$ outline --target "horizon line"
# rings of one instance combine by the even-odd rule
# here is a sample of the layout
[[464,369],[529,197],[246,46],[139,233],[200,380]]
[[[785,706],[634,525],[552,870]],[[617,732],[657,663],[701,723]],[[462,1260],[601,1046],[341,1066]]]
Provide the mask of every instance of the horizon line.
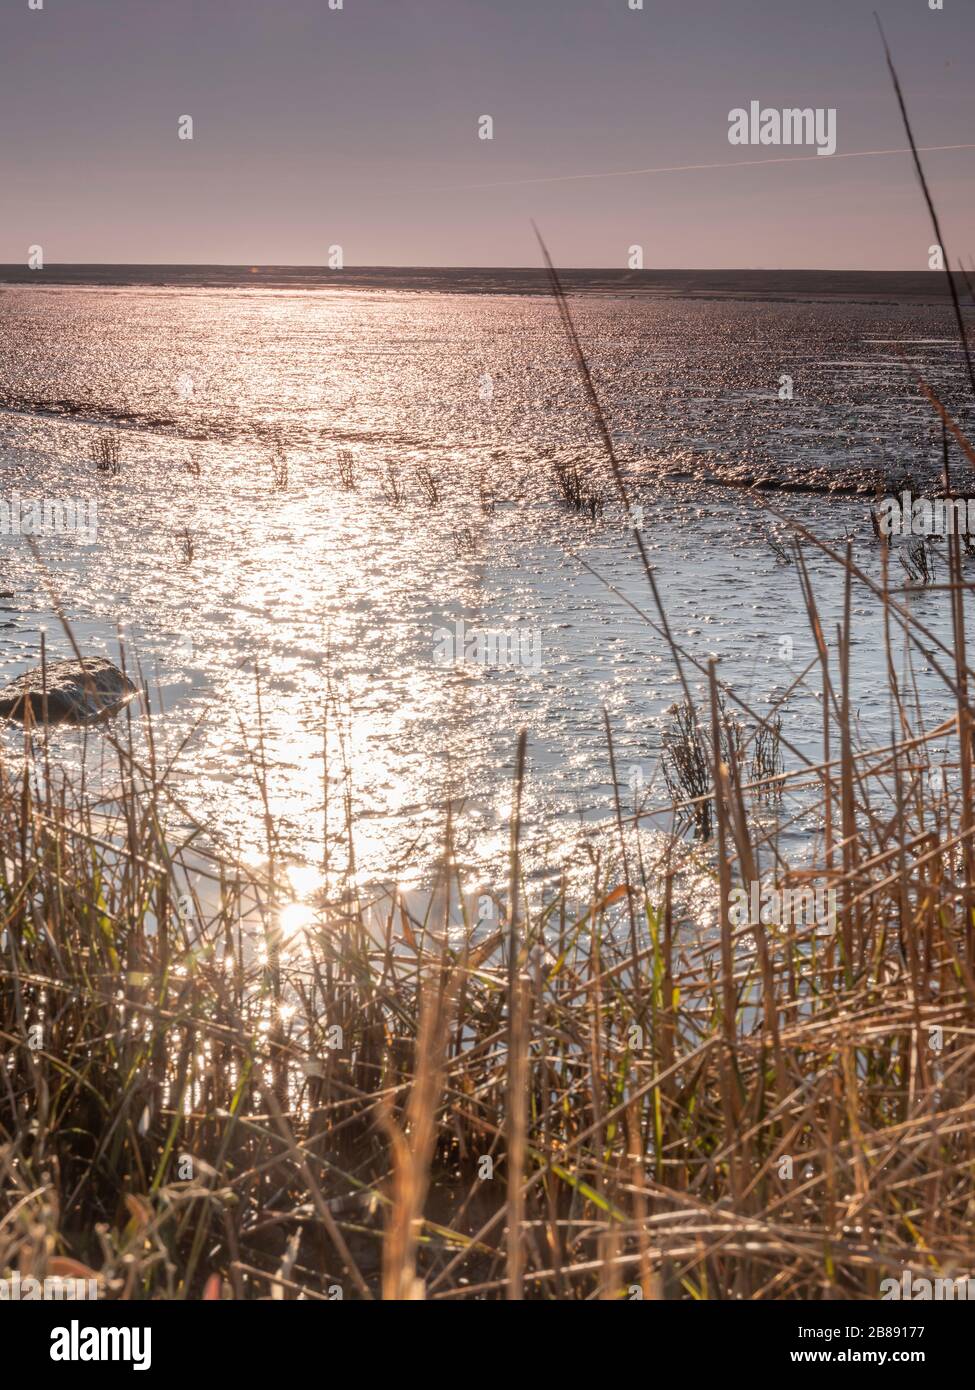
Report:
[[[509,264],[367,263],[345,265],[341,270],[317,263],[280,261],[252,263],[247,261],[48,261],[43,269],[33,270],[23,262],[0,262],[0,275],[10,270],[40,280],[49,269],[217,269],[240,270],[254,274],[274,270],[306,270],[339,277],[350,272],[373,271],[441,271],[520,272],[545,275],[545,267],[540,265]],[[660,274],[852,274],[943,276],[947,268],[938,269],[911,267],[902,268],[789,266],[700,266],[686,267],[658,266],[633,269],[616,265],[559,266],[560,273],[606,273],[630,277]],[[964,267],[952,267],[952,274],[965,274]]]

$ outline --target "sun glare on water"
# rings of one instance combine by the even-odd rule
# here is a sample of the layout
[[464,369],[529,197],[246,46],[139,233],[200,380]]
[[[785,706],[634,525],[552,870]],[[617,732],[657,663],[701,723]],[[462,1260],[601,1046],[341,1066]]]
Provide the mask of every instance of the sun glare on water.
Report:
[[288,938],[313,925],[315,921],[315,913],[313,908],[306,903],[298,902],[292,902],[281,909],[279,916],[279,924],[283,937]]

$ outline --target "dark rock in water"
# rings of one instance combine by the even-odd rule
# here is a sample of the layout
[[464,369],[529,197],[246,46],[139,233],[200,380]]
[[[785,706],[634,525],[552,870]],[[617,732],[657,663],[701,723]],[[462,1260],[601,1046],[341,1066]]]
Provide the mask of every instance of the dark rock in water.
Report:
[[30,705],[30,721],[39,724],[45,722],[45,697],[47,722],[85,723],[103,721],[118,712],[136,694],[136,688],[121,671],[108,660],[98,657],[85,657],[83,661],[69,660],[48,663],[46,669],[46,693],[43,667],[37,666],[0,690],[0,716],[24,721],[26,704]]

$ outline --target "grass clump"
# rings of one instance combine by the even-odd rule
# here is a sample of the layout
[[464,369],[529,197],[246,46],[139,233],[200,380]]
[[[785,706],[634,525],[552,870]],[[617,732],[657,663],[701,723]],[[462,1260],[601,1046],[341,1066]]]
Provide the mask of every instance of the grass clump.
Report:
[[121,451],[121,440],[119,432],[114,430],[101,433],[89,442],[89,457],[97,471],[115,476],[122,472]]
[[341,489],[348,492],[356,491],[356,483],[355,460],[353,452],[348,449],[339,449],[337,459],[339,481]]
[[602,515],[605,505],[605,499],[602,494],[583,472],[577,460],[555,460],[553,464],[553,472],[560,497],[565,505],[571,510],[595,520]]

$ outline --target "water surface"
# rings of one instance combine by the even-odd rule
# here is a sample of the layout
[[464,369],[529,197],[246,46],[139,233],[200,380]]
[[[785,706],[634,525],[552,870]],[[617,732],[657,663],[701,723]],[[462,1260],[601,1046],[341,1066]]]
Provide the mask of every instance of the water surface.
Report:
[[[623,804],[637,783],[657,797],[662,732],[680,687],[666,643],[619,595],[656,616],[552,302],[545,295],[382,289],[30,283],[0,285],[0,438],[3,496],[96,499],[97,543],[43,537],[40,550],[82,649],[117,655],[119,634],[150,685],[158,759],[172,758],[183,804],[218,839],[257,859],[267,853],[263,784],[285,858],[345,866],[344,806],[355,812],[358,878],[421,882],[442,846],[445,799],[453,797],[460,856],[480,874],[503,872],[515,737],[523,725],[531,737],[525,830],[558,863],[581,826],[608,825],[613,803],[602,710],[610,713]],[[880,576],[865,496],[747,491],[728,482],[758,480],[850,487],[879,474],[940,469],[940,434],[904,360],[921,370],[964,422],[971,416],[952,319],[943,302],[757,298],[746,298],[597,294],[574,297],[574,314],[622,461],[675,638],[765,710],[815,655],[794,566],[781,565],[766,538],[788,529],[762,509],[763,500],[832,540],[853,536],[858,562]],[[2,538],[0,679],[37,662],[42,627],[52,657],[71,653],[25,541]],[[853,665],[862,738],[886,742],[890,724],[879,615],[858,592]],[[468,631],[540,634],[538,669],[437,664],[437,632],[463,619]],[[558,498],[553,465],[577,461],[606,501],[597,521],[569,513]],[[821,714],[814,693],[799,689],[785,705],[785,731],[797,749],[818,757]],[[841,614],[842,590],[828,561],[810,555],[829,635]],[[119,431],[121,474],[100,476],[88,455],[96,438]],[[941,684],[922,664],[916,674],[927,709],[937,711]],[[910,599],[943,632],[944,598],[928,593]],[[66,761],[79,756],[80,735],[64,731],[53,741]],[[342,456],[356,486],[342,488]],[[695,695],[705,682],[687,667]]]

